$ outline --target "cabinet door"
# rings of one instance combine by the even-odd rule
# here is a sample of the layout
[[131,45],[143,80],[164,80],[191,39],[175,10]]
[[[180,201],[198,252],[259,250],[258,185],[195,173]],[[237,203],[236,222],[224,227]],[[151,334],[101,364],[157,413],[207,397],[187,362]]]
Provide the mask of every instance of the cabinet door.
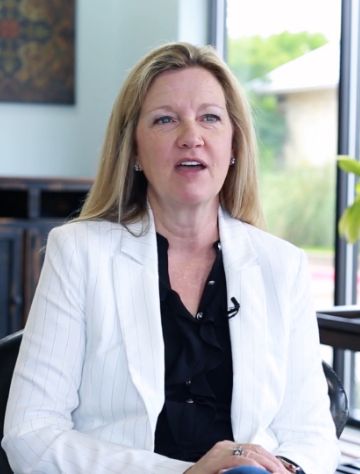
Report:
[[23,299],[22,295],[23,285],[22,265],[23,261],[23,229],[0,226],[0,337],[3,337],[22,328],[23,324],[22,318],[23,308]]

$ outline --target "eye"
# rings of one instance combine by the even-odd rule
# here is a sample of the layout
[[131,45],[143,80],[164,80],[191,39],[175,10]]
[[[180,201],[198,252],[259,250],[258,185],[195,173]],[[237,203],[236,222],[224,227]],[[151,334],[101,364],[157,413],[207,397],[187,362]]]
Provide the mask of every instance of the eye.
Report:
[[206,114],[202,117],[204,122],[209,123],[215,123],[221,120],[219,116],[215,114],[209,114],[211,113],[207,114]]
[[174,122],[174,118],[170,116],[163,116],[156,118],[153,123],[156,125],[157,124],[167,124],[172,123]]

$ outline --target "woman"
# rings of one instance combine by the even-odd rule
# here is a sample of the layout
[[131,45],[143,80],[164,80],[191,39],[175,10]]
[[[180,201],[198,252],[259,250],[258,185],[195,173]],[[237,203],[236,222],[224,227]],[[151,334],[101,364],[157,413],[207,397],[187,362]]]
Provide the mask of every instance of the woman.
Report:
[[253,131],[246,101],[233,76],[211,48],[179,43],[166,45],[151,52],[132,70],[115,104],[107,132],[99,172],[78,221],[64,225],[50,233],[44,267],[28,320],[10,393],[3,444],[15,472],[76,473],[219,473],[236,467],[239,473],[269,473],[304,472],[308,474],[328,474],[335,471],[338,450],[320,361],[316,319],[309,304],[308,279],[304,254],[293,246],[258,229],[261,219],[256,179]]

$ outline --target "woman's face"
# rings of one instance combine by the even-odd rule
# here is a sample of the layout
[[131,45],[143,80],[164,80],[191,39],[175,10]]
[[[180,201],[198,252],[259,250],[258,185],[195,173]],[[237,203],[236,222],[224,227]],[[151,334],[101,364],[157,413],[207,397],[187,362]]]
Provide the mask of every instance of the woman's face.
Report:
[[155,79],[146,96],[141,110],[136,132],[137,158],[148,181],[148,197],[151,203],[180,206],[196,206],[204,204],[217,204],[218,196],[228,172],[232,150],[232,138],[233,132],[222,87],[215,77],[205,69],[198,67],[194,67],[176,71],[169,71],[162,73]]

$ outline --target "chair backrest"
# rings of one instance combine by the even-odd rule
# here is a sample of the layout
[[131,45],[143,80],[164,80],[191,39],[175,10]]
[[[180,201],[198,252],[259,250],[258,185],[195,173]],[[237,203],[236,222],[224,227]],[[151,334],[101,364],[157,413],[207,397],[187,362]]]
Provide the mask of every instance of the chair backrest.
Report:
[[[5,412],[12,376],[20,345],[23,331],[19,331],[0,340],[0,361],[1,359],[0,371],[0,441],[3,436],[3,429]],[[327,363],[323,362],[323,368],[326,378],[328,386],[328,392],[330,399],[330,409],[336,428],[336,433],[339,438],[349,417],[348,402],[345,391],[341,382],[337,375],[334,371]],[[6,455],[0,446],[0,474],[12,474],[12,471],[8,463]]]
[[322,363],[328,386],[328,392],[330,400],[330,410],[335,424],[337,437],[339,438],[345,426],[349,416],[349,412],[348,401],[347,396],[342,383],[333,369],[327,363],[323,361]]
[[[5,412],[12,376],[18,353],[22,337],[22,330],[5,337],[0,340],[0,362],[1,360],[0,370],[0,441],[3,436],[3,429]],[[6,455],[2,448],[0,448],[0,474],[12,474],[12,471],[8,463]]]

